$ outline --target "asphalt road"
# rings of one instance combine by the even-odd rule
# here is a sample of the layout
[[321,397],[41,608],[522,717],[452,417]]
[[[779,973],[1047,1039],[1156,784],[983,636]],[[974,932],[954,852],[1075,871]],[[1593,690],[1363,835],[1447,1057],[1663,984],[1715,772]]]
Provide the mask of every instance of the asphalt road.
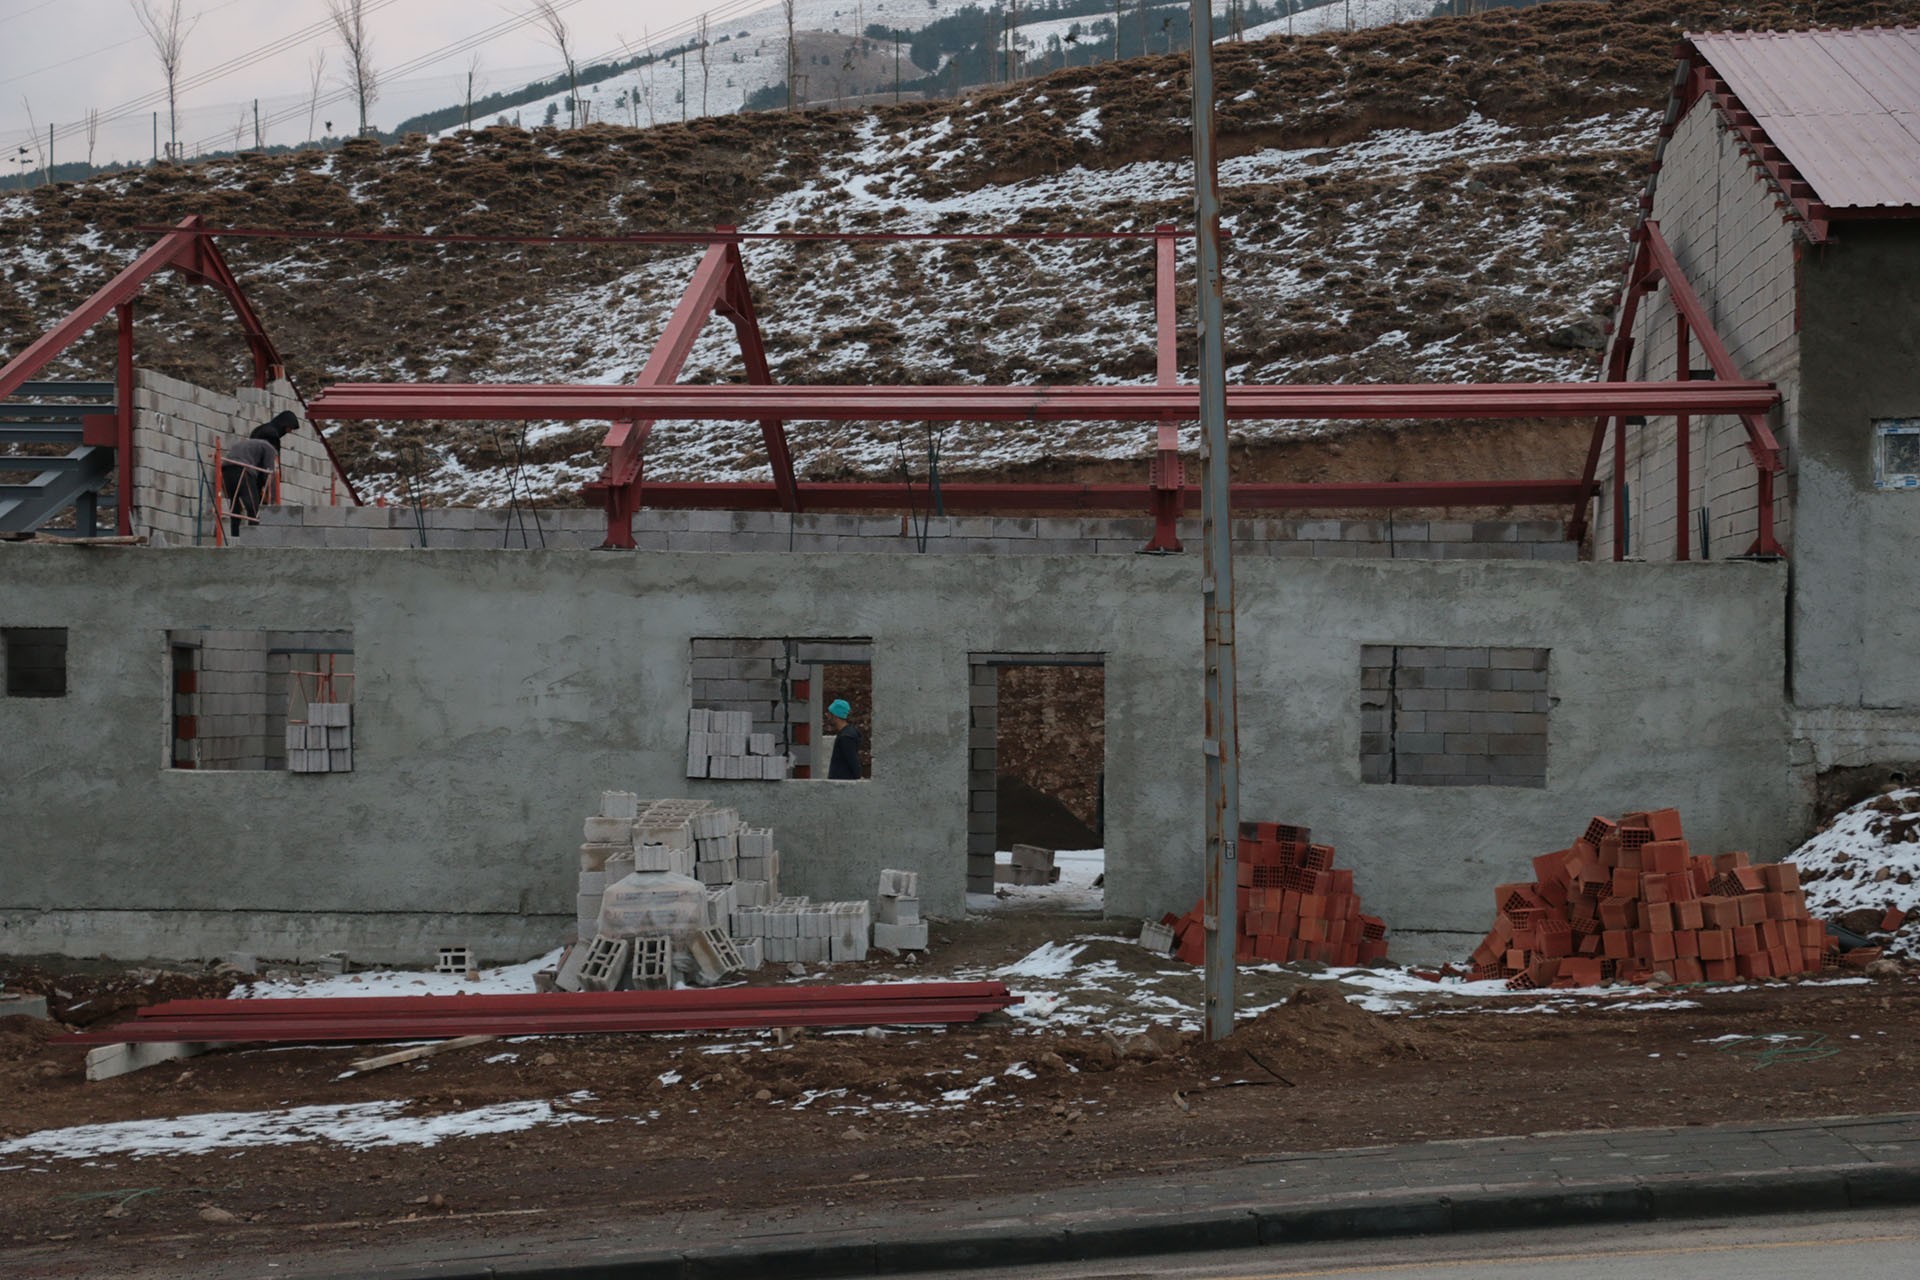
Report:
[[1139,1280],[1183,1277],[1192,1280],[1308,1280],[1328,1276],[1347,1280],[1449,1280],[1509,1276],[1531,1280],[1797,1280],[1823,1276],[1839,1280],[1911,1280],[1920,1275],[1920,1208],[1857,1214],[1836,1214],[1435,1237],[1141,1258],[1133,1261],[919,1275],[918,1280]]

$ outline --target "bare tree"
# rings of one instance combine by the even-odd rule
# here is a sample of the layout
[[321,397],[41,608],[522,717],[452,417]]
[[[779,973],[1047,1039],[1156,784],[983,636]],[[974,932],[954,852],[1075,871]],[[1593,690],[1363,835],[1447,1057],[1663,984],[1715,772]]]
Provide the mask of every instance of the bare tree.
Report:
[[310,78],[309,121],[306,132],[307,139],[313,139],[317,110],[318,99],[324,79],[327,57],[324,47],[316,52],[309,65]]
[[708,115],[709,51],[708,33],[709,25],[707,13],[703,12],[699,17],[697,24],[697,35],[700,64],[702,75],[702,102],[701,117]]
[[795,105],[795,86],[797,74],[797,62],[795,38],[795,12],[796,0],[782,0],[787,34],[787,110],[792,111]]
[[356,99],[359,118],[359,134],[363,136],[368,132],[368,107],[378,97],[379,77],[372,60],[371,36],[366,23],[368,0],[327,0],[329,17],[346,53],[345,83]]
[[477,76],[481,63],[481,55],[476,52],[471,55],[467,72],[465,108],[465,129],[472,131],[473,107],[473,98]]
[[86,116],[85,133],[87,144],[87,163],[90,170],[92,166],[99,128],[99,108],[90,108]]
[[29,123],[33,152],[46,180],[50,181],[51,158],[50,157],[51,139],[50,135],[43,141],[29,100],[23,96],[22,101]]
[[183,61],[184,43],[198,22],[198,16],[188,20],[183,13],[183,0],[172,0],[163,7],[154,0],[129,0],[136,18],[152,45],[163,70],[169,110],[169,139],[167,151],[169,158],[180,158],[177,132],[177,90]]
[[579,101],[576,60],[570,49],[570,34],[566,23],[553,0],[536,0],[532,13],[543,28],[546,38],[556,49],[562,58],[569,84],[569,126],[574,127],[585,122],[578,115],[583,104]]

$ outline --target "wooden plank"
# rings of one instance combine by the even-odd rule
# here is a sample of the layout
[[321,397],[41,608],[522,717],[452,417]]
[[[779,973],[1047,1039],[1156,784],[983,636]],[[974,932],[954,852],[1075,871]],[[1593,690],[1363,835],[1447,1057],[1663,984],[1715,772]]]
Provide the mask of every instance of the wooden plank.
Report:
[[433,1044],[418,1046],[382,1055],[352,1061],[344,1075],[357,1075],[410,1061],[428,1058],[448,1051],[471,1047],[495,1041],[493,1034],[463,1036]]

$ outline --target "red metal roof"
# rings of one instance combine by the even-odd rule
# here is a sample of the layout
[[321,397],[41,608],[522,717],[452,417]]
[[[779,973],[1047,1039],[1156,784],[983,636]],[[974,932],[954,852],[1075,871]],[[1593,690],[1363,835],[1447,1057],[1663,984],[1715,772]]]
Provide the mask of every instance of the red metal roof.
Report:
[[1920,210],[1920,27],[1689,35],[1690,42],[1767,135],[1832,212]]

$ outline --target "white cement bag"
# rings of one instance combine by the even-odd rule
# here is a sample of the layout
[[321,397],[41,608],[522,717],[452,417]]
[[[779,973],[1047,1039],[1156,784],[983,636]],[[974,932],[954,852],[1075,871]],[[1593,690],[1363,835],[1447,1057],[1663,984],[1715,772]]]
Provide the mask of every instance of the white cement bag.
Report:
[[677,943],[706,927],[707,888],[691,877],[661,872],[636,872],[608,885],[604,892],[598,924],[599,936],[622,939],[648,935],[667,935]]

